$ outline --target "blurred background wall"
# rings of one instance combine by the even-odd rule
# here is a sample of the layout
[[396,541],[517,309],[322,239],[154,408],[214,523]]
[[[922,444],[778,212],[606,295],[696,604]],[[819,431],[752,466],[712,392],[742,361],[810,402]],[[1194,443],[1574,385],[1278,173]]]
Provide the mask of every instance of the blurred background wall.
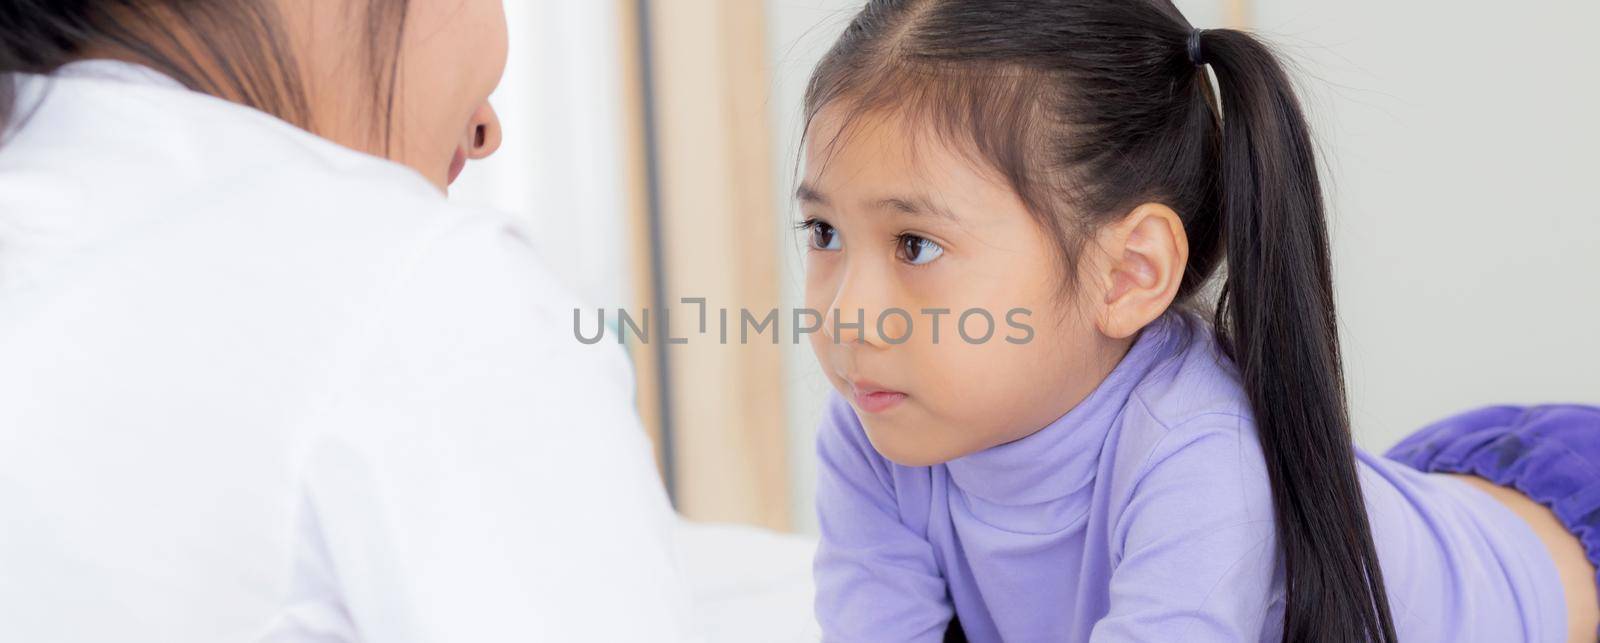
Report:
[[[1353,0],[1183,0],[1177,3],[1197,27],[1245,26],[1270,38],[1292,63],[1325,158],[1346,362],[1358,442],[1379,451],[1422,424],[1458,410],[1495,402],[1600,401],[1600,210],[1591,188],[1600,172],[1600,42],[1589,33],[1600,20],[1600,3],[1584,0],[1513,3]],[[851,16],[860,0],[530,0],[506,3],[514,37],[506,81],[495,97],[508,136],[499,156],[468,168],[453,197],[517,212],[535,224],[546,261],[595,306],[633,310],[671,302],[674,336],[696,330],[696,307],[677,303],[683,297],[706,297],[714,341],[718,308],[738,308],[798,307],[803,272],[791,198],[797,166],[800,99],[808,73]],[[677,507],[692,518],[813,532],[814,428],[826,387],[806,345],[781,344],[633,343],[641,417],[657,439]]]

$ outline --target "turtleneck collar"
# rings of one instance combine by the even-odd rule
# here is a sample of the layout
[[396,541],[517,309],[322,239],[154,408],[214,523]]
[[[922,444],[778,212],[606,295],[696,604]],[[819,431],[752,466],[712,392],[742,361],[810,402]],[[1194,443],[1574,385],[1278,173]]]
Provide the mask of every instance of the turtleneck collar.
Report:
[[995,505],[1010,506],[1032,505],[1056,500],[1086,489],[1093,480],[1105,440],[1138,385],[1159,364],[1180,351],[1193,330],[1183,314],[1170,311],[1142,330],[1131,349],[1093,392],[1063,416],[1024,438],[946,462],[952,480],[964,493]]

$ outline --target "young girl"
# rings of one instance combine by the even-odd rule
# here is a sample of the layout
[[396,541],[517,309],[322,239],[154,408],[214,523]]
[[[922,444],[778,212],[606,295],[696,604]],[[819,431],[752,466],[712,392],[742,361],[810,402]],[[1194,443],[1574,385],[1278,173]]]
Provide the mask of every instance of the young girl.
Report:
[[[1258,40],[1235,30],[1195,31],[1167,0],[873,0],[866,5],[816,71],[807,93],[807,170],[799,193],[809,237],[807,304],[829,315],[812,345],[836,391],[820,431],[818,616],[829,641],[1532,641],[1593,640],[1600,619],[1594,562],[1600,552],[1600,408],[1492,408],[1426,428],[1381,459],[1353,449],[1342,382],[1322,199],[1307,126],[1280,65]],[[1002,315],[1028,332],[988,332]],[[1192,314],[1216,300],[1214,323]]]

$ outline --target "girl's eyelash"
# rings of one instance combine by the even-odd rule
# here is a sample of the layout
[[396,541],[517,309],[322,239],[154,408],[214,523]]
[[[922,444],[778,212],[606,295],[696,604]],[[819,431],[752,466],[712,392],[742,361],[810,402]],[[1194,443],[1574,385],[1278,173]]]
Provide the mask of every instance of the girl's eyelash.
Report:
[[[923,241],[938,246],[941,254],[944,252],[943,246],[925,236],[909,232],[905,232],[895,235],[892,239],[895,245],[897,255],[902,247],[906,244],[913,240]],[[931,262],[927,263],[915,263],[907,261],[905,264],[913,269],[924,269],[931,265]]]
[[[895,244],[896,251],[905,244],[915,240],[932,242],[925,236],[908,232],[902,232],[891,237],[891,241]],[[827,222],[815,217],[808,217],[794,224],[795,229],[802,232],[815,230],[820,226],[830,225]],[[923,268],[930,264],[915,264],[907,262],[912,268]]]

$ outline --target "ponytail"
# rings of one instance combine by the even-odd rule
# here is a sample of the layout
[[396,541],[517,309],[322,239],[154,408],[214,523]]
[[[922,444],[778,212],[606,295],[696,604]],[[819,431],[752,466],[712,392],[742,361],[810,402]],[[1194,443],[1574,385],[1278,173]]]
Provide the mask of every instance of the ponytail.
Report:
[[1218,193],[1228,272],[1216,313],[1216,328],[1240,373],[1252,406],[1274,500],[1277,535],[1286,572],[1284,641],[1394,641],[1396,636],[1355,465],[1338,342],[1325,211],[1308,127],[1286,75],[1266,46],[1241,31],[1200,31],[1192,41],[1215,72],[1222,115]]

